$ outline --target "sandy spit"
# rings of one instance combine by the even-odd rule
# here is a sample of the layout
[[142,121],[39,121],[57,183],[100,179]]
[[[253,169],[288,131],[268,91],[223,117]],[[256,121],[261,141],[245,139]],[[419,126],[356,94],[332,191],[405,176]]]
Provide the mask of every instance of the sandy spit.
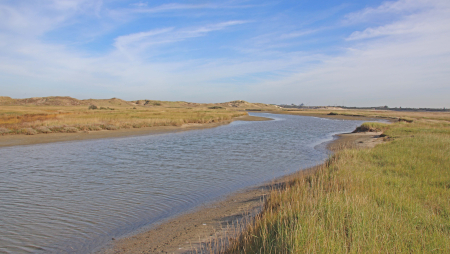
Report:
[[274,120],[270,118],[251,116],[242,116],[234,118],[230,121],[225,121],[218,123],[196,124],[187,124],[180,126],[165,126],[153,127],[135,128],[115,130],[89,131],[81,131],[77,133],[55,133],[31,135],[8,135],[0,136],[0,147],[40,144],[45,143],[62,142],[82,140],[98,139],[123,137],[166,133],[211,128],[231,123],[233,121],[261,121]]

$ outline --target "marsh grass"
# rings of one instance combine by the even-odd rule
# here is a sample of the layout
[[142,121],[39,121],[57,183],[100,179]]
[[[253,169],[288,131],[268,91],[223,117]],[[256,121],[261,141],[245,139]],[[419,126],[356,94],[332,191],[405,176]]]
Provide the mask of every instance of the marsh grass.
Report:
[[357,127],[355,131],[353,132],[381,132],[387,130],[390,126],[390,125],[386,123],[374,122],[366,122],[362,124],[360,125],[362,126]]
[[386,137],[390,141],[377,146],[372,149],[345,149],[338,152],[325,164],[313,173],[306,173],[293,180],[285,189],[272,191],[263,211],[255,221],[248,226],[246,231],[235,239],[226,253],[450,253],[450,123],[415,123],[398,122],[384,129]]
[[331,111],[327,109],[285,109],[283,110],[273,112],[280,114],[303,115],[307,116],[310,115],[314,116],[327,115],[334,116],[359,117],[380,118],[384,118],[389,120],[398,121],[402,121],[406,122],[411,123],[415,121],[427,121],[431,122],[436,121],[445,121],[450,122],[450,112],[432,112],[410,111],[401,111],[379,110],[347,110]]
[[185,124],[196,123],[215,123],[229,121],[233,118],[238,116],[245,115],[245,112],[234,110],[229,110],[224,108],[220,110],[208,110],[207,106],[203,107],[189,108],[178,108],[158,106],[157,108],[151,107],[138,107],[130,108],[129,105],[117,105],[114,109],[106,107],[103,108],[111,110],[87,109],[90,107],[82,106],[3,106],[0,110],[0,135],[35,133],[63,132],[68,133],[82,131],[117,130],[117,129],[136,128],[160,126],[181,126]]

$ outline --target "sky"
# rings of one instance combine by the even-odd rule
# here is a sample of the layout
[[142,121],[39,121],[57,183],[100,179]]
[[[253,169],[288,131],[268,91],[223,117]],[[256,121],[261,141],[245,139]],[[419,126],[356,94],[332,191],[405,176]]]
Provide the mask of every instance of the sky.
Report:
[[279,104],[367,106],[450,108],[450,0],[357,1],[291,0],[268,1],[238,0],[206,1],[200,0],[185,1],[71,0],[0,0],[0,96],[19,98],[51,96],[69,96],[80,99],[116,97],[127,100],[145,99],[199,102],[224,102],[234,100]]

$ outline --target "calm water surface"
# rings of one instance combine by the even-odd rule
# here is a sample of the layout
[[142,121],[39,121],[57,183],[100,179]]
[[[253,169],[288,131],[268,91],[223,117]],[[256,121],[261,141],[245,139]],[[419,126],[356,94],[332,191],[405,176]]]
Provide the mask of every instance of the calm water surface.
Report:
[[0,253],[89,253],[104,245],[113,237],[119,237],[183,212],[224,195],[322,162],[328,155],[323,142],[331,140],[332,134],[353,131],[362,121],[344,121],[301,116],[258,114],[251,115],[271,117],[275,121],[255,122],[234,122],[228,125],[210,129],[164,134],[122,138],[57,143],[0,148]]

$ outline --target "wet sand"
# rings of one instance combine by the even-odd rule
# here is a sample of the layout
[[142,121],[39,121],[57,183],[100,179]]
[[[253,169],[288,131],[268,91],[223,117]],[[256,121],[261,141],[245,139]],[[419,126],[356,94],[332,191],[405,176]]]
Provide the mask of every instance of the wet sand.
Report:
[[[316,166],[275,180],[273,182],[244,190],[230,195],[218,201],[201,206],[192,211],[163,222],[147,230],[135,235],[116,240],[112,240],[109,246],[97,253],[104,254],[135,253],[209,253],[210,248],[219,240],[226,243],[227,239],[234,236],[241,226],[243,221],[250,220],[261,211],[264,203],[264,197],[268,195],[272,189],[281,188],[292,179],[299,174],[304,174],[308,172],[314,172]],[[329,143],[328,149],[335,151],[345,148],[370,148],[382,142],[384,140],[379,135],[382,133],[350,133],[337,135],[339,138]]]
[[23,145],[29,145],[46,143],[61,142],[96,139],[111,138],[145,135],[154,134],[158,134],[174,132],[210,128],[231,123],[233,121],[262,121],[273,120],[269,118],[250,116],[243,116],[234,118],[230,121],[225,121],[217,123],[197,124],[187,124],[180,126],[167,126],[153,127],[135,128],[115,130],[89,131],[84,132],[82,131],[75,133],[53,133],[47,134],[25,135],[8,135],[0,136],[0,147]]

